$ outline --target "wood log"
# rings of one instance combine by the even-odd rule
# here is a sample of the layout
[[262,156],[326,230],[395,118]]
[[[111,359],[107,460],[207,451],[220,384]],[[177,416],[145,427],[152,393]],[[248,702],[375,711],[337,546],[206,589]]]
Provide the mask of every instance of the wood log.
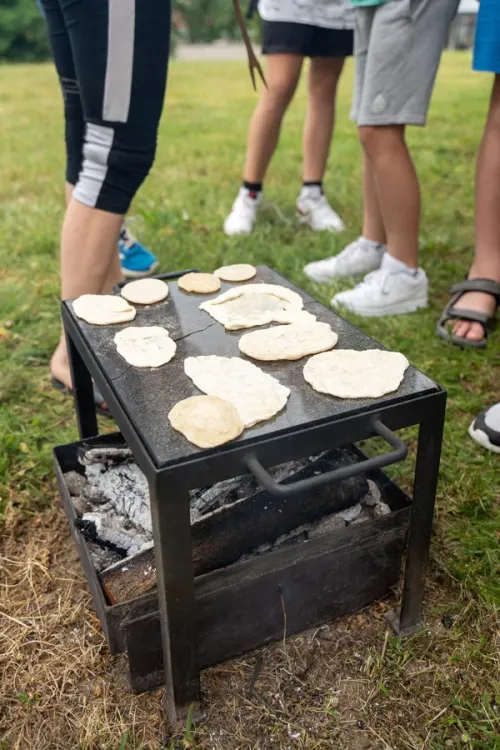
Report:
[[[354,505],[368,492],[368,482],[362,474],[328,486],[317,488],[286,499],[275,497],[261,490],[251,497],[220,508],[194,521],[192,527],[193,563],[195,576],[229,565],[261,545],[271,542],[294,529]],[[114,565],[100,574],[101,583],[110,605],[129,601],[156,589],[156,572],[153,548],[149,549],[122,563]],[[286,484],[359,461],[358,456],[345,450],[334,450],[323,456],[284,482]]]

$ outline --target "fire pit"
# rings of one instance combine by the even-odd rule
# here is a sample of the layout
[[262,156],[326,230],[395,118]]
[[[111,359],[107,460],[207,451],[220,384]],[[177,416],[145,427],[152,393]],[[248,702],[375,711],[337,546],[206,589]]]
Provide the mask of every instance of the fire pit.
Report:
[[[202,668],[361,607],[381,597],[398,580],[405,540],[408,535],[405,576],[401,607],[390,619],[395,630],[404,636],[421,627],[423,592],[440,456],[446,397],[444,390],[413,368],[409,368],[399,390],[380,399],[342,400],[316,394],[302,379],[303,361],[262,364],[262,368],[292,390],[288,405],[275,419],[246,431],[240,439],[213,450],[198,450],[170,428],[166,415],[175,403],[197,392],[182,370],[185,357],[209,354],[238,356],[238,333],[229,333],[199,309],[200,297],[186,295],[171,283],[169,301],[138,310],[135,325],[165,325],[178,346],[176,359],[159,370],[140,371],[125,364],[113,345],[114,327],[91,327],[74,316],[71,306],[63,302],[63,316],[71,359],[80,442],[54,449],[61,494],[111,653],[127,650],[133,690],[140,691],[165,683],[167,710],[172,723],[183,717],[191,705],[199,703],[199,672]],[[81,451],[129,447],[148,484],[154,551],[134,547],[134,556],[99,578],[88,542],[96,527],[82,525],[68,486],[68,471],[82,474]],[[306,308],[339,333],[338,348],[380,348],[377,343],[269,269],[259,268],[257,280],[287,286],[302,295]],[[379,471],[381,467],[404,459],[407,449],[392,431],[418,423],[420,427],[413,501]],[[196,488],[208,488],[235,477],[253,482],[255,490],[207,513],[192,514]],[[121,433],[98,437],[91,377],[100,388]],[[337,514],[357,506],[367,495],[367,488],[380,493],[385,510],[339,525]],[[376,435],[383,437],[392,447],[388,454],[368,459],[351,444]],[[306,458],[311,460],[292,469],[283,483],[278,474],[265,468]],[[137,570],[146,578],[153,573],[153,586],[143,582]]]

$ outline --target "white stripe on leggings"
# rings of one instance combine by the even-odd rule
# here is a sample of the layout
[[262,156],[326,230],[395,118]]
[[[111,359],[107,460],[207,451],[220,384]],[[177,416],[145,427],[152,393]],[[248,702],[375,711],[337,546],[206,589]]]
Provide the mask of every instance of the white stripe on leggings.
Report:
[[73,192],[74,198],[85,205],[95,207],[108,170],[108,158],[112,147],[114,136],[113,128],[87,123],[83,151],[83,162],[78,181]]
[[108,48],[102,117],[104,121],[119,122],[127,122],[130,104],[133,72],[135,29],[135,0],[108,0]]

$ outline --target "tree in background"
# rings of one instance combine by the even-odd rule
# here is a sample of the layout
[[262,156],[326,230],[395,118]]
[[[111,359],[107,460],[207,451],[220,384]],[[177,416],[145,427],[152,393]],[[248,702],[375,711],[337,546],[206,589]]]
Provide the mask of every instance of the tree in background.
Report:
[[49,56],[49,46],[46,32],[45,23],[36,4],[35,0],[0,0],[0,60],[23,61],[33,61],[45,59]]

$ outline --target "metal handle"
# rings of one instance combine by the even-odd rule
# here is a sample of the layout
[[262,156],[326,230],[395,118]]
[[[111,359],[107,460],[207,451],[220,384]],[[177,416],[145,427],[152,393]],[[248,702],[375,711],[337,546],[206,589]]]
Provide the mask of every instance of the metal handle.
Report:
[[247,467],[264,489],[276,496],[288,497],[331,483],[353,477],[359,474],[375,470],[404,460],[408,454],[408,448],[405,443],[379,420],[376,418],[371,421],[371,426],[375,434],[386,440],[393,450],[389,453],[371,458],[361,462],[337,469],[327,473],[287,485],[278,484],[266,470],[255,456],[250,455],[245,458],[245,463]]

